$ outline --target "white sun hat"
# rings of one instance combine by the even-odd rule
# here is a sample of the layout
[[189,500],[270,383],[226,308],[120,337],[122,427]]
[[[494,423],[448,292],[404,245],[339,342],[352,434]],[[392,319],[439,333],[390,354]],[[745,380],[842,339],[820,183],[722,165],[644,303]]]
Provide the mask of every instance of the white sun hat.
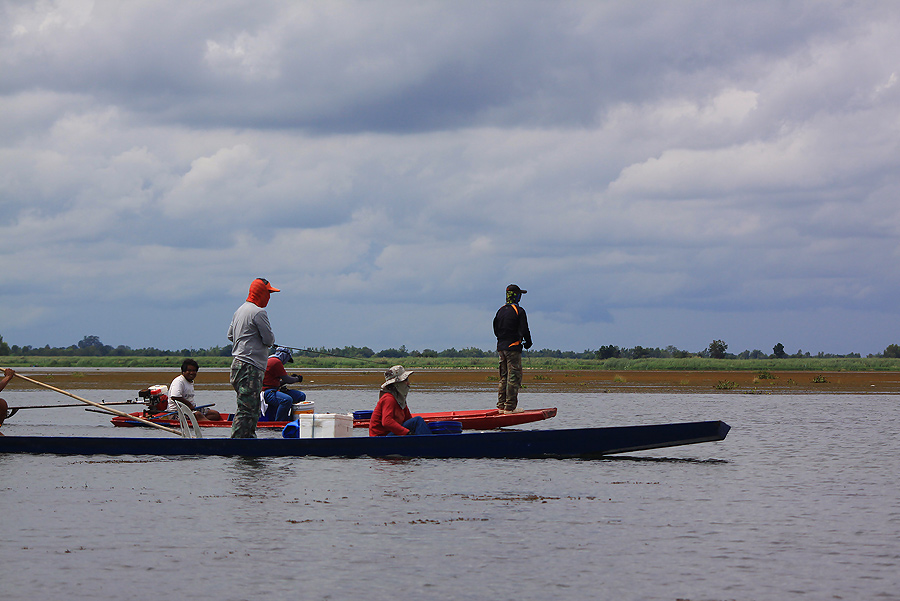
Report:
[[407,380],[412,371],[406,370],[402,365],[396,365],[384,372],[385,380],[381,387],[383,389],[389,385],[398,382]]

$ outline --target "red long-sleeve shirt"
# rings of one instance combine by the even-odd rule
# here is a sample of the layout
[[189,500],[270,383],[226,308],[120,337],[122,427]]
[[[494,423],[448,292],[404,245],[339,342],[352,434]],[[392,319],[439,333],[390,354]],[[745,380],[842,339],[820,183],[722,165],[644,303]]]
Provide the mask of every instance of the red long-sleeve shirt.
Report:
[[264,374],[263,387],[265,389],[275,388],[276,389],[281,386],[283,377],[288,375],[282,362],[277,356],[270,356],[267,360],[266,370]]
[[390,392],[384,391],[381,395],[370,419],[369,432],[369,436],[382,436],[386,435],[390,432],[401,436],[409,434],[409,430],[402,425],[406,421],[412,417],[408,407],[404,408],[400,407],[395,398]]

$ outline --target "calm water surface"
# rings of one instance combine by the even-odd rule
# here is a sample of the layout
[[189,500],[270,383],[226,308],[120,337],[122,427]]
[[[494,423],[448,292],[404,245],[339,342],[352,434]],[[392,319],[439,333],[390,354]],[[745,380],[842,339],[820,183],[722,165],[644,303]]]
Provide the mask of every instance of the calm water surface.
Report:
[[[900,503],[895,475],[900,469],[900,413],[897,396],[876,395],[602,394],[521,395],[523,406],[558,406],[559,417],[534,427],[556,428],[722,419],[734,428],[725,441],[596,460],[445,460],[172,458],[0,456],[0,599],[201,599],[564,599],[669,600],[900,599]],[[148,429],[113,429],[106,417],[78,409],[21,411],[2,428],[5,434],[168,436]],[[463,409],[493,406],[493,393],[413,390],[409,399],[414,410]],[[375,394],[357,391],[315,391],[318,411],[344,412],[374,406]],[[55,393],[6,391],[13,406],[69,402]],[[198,401],[234,409],[228,393],[199,391]],[[91,400],[128,398],[132,391],[73,391]]]

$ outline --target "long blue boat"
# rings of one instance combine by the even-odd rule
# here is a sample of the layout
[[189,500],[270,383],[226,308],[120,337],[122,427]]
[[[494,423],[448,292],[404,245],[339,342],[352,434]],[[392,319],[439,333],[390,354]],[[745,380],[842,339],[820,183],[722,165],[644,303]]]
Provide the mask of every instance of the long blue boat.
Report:
[[435,435],[430,436],[306,438],[295,439],[275,438],[235,439],[228,438],[90,437],[10,436],[0,437],[0,453],[79,455],[227,456],[256,457],[306,456],[329,457],[485,458],[591,458],[614,454],[724,440],[731,427],[720,420],[652,425],[573,429],[498,431]]

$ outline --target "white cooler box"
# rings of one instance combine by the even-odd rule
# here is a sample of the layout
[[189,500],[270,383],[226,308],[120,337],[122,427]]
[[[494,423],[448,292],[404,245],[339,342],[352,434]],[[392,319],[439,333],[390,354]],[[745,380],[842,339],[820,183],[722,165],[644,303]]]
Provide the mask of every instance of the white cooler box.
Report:
[[299,438],[323,438],[348,437],[352,435],[353,422],[353,418],[351,414],[314,413],[315,414],[295,414],[295,418],[299,420]]

